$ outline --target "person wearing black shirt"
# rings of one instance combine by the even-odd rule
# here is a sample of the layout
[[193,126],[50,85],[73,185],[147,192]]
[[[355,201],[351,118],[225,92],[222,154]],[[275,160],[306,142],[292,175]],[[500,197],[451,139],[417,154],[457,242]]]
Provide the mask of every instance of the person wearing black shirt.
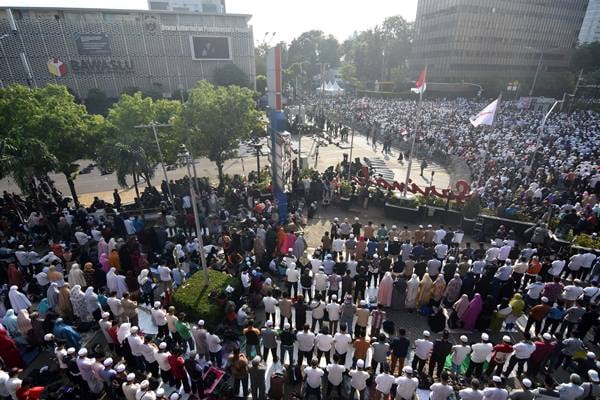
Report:
[[354,278],[355,285],[354,296],[354,302],[355,302],[360,299],[363,299],[365,295],[366,288],[367,282],[367,275],[365,272],[364,268],[361,268],[359,272]]
[[415,274],[420,278],[418,279],[422,279],[426,271],[427,267],[427,266],[426,262],[421,260],[422,261],[417,262],[414,267],[414,274]]
[[391,257],[393,261],[397,260],[400,253],[401,246],[400,245],[399,238],[394,236],[393,240],[388,243],[388,253]]
[[392,338],[390,345],[391,357],[390,373],[394,375],[396,365],[398,365],[398,370],[401,372],[404,366],[405,360],[407,356],[410,345],[410,340],[405,337],[405,329],[400,328],[398,331],[398,336]]
[[452,351],[452,343],[448,342],[449,335],[449,331],[444,329],[441,339],[437,339],[434,343],[432,350],[429,366],[428,368],[430,377],[433,377],[433,373],[435,368],[437,367],[437,372],[436,376],[439,378],[443,369],[446,358]]
[[449,257],[448,260],[443,267],[443,276],[446,283],[447,284],[454,276],[458,267],[454,257]]
[[293,305],[295,312],[295,328],[301,328],[305,325],[306,321],[307,306],[304,301],[304,297],[302,295],[298,295],[296,301]]
[[356,216],[355,221],[352,225],[352,231],[356,238],[359,238],[361,235],[362,224],[360,224],[358,216],[357,218]]
[[295,340],[296,342],[296,337],[295,333],[291,329],[290,323],[284,323],[284,330],[279,334],[280,344],[280,358],[283,364],[285,360],[285,353],[287,352],[290,358],[289,365],[293,365],[294,363],[293,357],[294,353],[293,348]]

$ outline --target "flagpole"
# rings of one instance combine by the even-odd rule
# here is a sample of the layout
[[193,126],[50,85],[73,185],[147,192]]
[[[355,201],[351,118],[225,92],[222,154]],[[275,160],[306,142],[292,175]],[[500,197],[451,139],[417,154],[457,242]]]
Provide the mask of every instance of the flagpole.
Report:
[[491,138],[493,132],[494,126],[499,110],[499,108],[502,96],[502,91],[500,93],[497,100],[498,102],[496,106],[496,111],[492,120],[492,122],[489,126],[489,131],[484,158],[483,159],[482,167],[480,170],[478,181],[478,185],[481,186],[482,184],[482,178],[484,177],[486,168],[486,161],[489,155]]
[[423,92],[423,87],[419,92],[419,98],[416,117],[416,122],[410,149],[409,158],[406,175],[403,196],[406,197],[410,176],[413,158],[413,153],[419,126],[421,113]]

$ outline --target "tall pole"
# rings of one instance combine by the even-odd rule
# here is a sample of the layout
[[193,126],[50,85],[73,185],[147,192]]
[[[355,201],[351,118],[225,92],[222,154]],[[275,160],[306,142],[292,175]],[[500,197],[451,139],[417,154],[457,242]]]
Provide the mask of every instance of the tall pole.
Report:
[[496,115],[498,114],[500,108],[500,104],[502,97],[502,91],[499,96],[495,114],[491,124],[490,125],[488,138],[486,143],[486,147],[484,156],[478,179],[478,184],[481,185],[481,181],[485,174],[487,157],[488,157],[490,150],[491,139],[496,119]]
[[165,181],[167,185],[169,198],[172,205],[174,200],[169,183],[167,172],[163,155],[158,138],[156,127],[171,127],[171,124],[158,124],[153,121],[146,125],[139,125],[134,128],[151,128],[153,132],[158,151],[160,158]]
[[423,90],[421,89],[419,93],[419,98],[417,110],[415,128],[413,134],[409,156],[409,158],[406,175],[403,196],[407,197],[406,196],[409,182],[413,159],[413,154],[420,120],[422,105]]
[[543,56],[543,52],[541,52],[540,55],[538,62],[538,63],[534,77],[529,93],[529,97],[532,97],[535,87],[538,77],[541,68]]
[[536,138],[535,148],[530,159],[528,177],[532,173],[535,156],[536,155],[540,140],[544,130],[546,122],[548,118],[558,104],[564,102],[561,100],[554,102],[550,109],[544,116],[538,129],[538,134]]
[[196,199],[196,193],[193,186],[190,166],[191,156],[189,152],[186,152],[185,156],[188,174],[188,179],[193,211],[195,221],[195,225],[199,242],[200,250],[199,248],[202,263],[204,276],[205,280],[205,286],[208,286],[209,280],[208,270],[208,266],[206,260],[206,256],[203,241],[203,234],[201,226],[200,227],[199,217]]
[[351,133],[351,144],[349,156],[348,173],[348,175],[347,179],[350,183],[351,177],[351,172],[353,152],[354,132],[355,131],[354,127],[355,123],[355,116],[354,111],[352,111],[351,128],[352,132]]

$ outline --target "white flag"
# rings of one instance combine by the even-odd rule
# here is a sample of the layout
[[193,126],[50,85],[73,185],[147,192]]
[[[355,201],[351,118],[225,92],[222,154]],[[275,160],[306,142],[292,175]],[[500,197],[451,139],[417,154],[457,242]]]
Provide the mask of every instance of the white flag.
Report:
[[493,123],[499,99],[496,99],[482,110],[476,116],[469,119],[471,123],[475,128],[481,125],[492,125]]

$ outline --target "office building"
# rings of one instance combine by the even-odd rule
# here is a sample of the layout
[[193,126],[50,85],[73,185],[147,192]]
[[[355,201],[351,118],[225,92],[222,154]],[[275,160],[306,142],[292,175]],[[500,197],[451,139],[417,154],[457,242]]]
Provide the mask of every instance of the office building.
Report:
[[85,97],[91,88],[100,88],[112,97],[131,87],[157,92],[169,97],[178,89],[190,89],[199,80],[212,80],[216,69],[232,63],[236,65],[254,82],[255,68],[252,27],[248,23],[251,15],[231,14],[214,14],[168,11],[140,10],[73,9],[38,8],[0,8],[0,33],[13,32],[0,40],[0,84],[21,83],[39,87],[49,83],[65,84],[81,97]]
[[174,11],[181,12],[189,12],[212,13],[224,14],[226,12],[225,5],[225,0],[148,0],[148,8],[151,10]]
[[581,44],[594,42],[596,41],[600,41],[600,0],[589,0],[589,2],[585,16],[583,22],[579,36],[579,41]]
[[558,73],[568,69],[572,52],[576,45],[588,0],[419,0],[415,25],[415,33],[411,66],[415,71],[429,64],[428,75],[429,81],[446,82],[466,81],[477,82],[504,79],[508,81],[531,78],[539,68],[546,73]]

